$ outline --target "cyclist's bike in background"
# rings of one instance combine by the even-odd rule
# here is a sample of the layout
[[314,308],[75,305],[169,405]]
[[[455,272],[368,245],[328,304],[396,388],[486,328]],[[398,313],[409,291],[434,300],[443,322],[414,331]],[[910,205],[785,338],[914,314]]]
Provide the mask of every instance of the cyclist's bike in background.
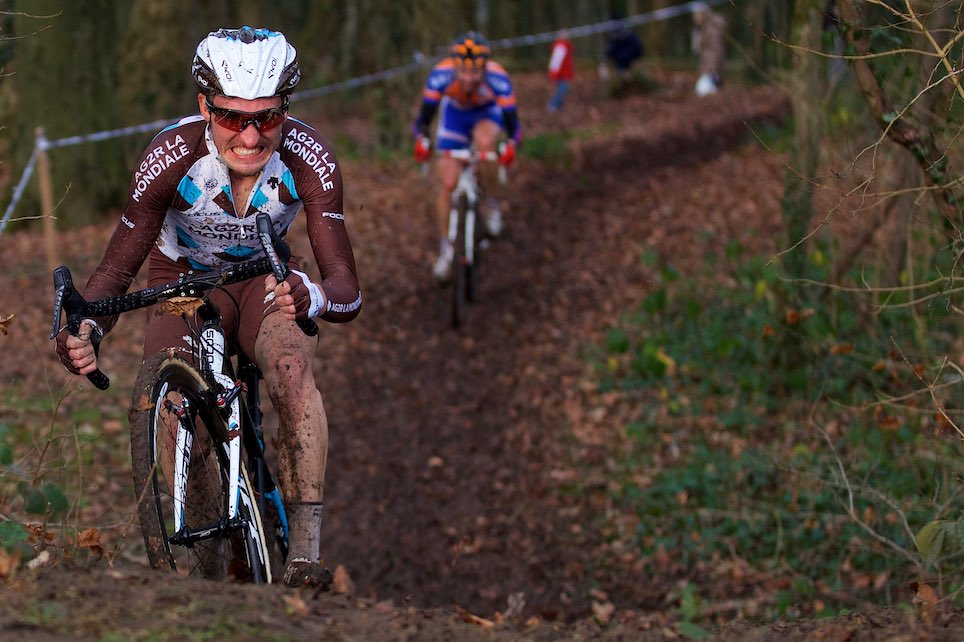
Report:
[[[467,149],[441,150],[437,154],[463,162],[457,182],[451,197],[447,236],[454,249],[452,284],[451,324],[453,328],[459,328],[465,317],[465,304],[476,300],[478,292],[479,258],[478,250],[484,249],[488,241],[481,232],[478,222],[479,206],[483,202],[484,192],[478,180],[478,162],[499,162],[498,152],[480,152],[473,147]],[[502,184],[506,181],[505,166],[499,166],[499,179]]]
[[[53,338],[58,331],[62,311],[66,313],[68,330],[76,335],[83,319],[120,314],[160,303],[163,311],[182,316],[196,352],[191,362],[171,348],[153,355],[142,364],[133,391],[130,418],[133,478],[141,528],[151,566],[187,575],[268,583],[281,576],[288,545],[287,519],[281,496],[266,462],[260,409],[258,368],[224,337],[219,309],[207,299],[209,293],[222,286],[273,273],[280,282],[287,276],[288,245],[274,233],[268,215],[258,214],[257,229],[266,257],[236,264],[220,272],[188,273],[174,282],[88,303],[73,286],[70,271],[64,265],[54,270],[55,300]],[[107,389],[110,380],[98,370],[87,376],[100,389]],[[306,320],[298,324],[309,336],[318,332],[314,321]],[[203,323],[198,329],[192,322],[195,312]]]

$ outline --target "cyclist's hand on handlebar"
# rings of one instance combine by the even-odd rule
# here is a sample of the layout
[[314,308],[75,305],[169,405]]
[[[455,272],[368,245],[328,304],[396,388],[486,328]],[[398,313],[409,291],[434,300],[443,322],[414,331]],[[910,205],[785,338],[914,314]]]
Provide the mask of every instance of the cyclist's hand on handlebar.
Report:
[[97,370],[97,359],[92,339],[93,334],[100,331],[91,320],[85,320],[80,323],[80,328],[77,336],[71,335],[66,327],[62,328],[57,336],[57,353],[61,362],[68,371],[76,375],[85,375]]
[[514,162],[516,155],[516,151],[515,142],[511,139],[501,143],[498,147],[499,163],[506,167],[511,166]]
[[415,141],[414,148],[414,156],[416,160],[421,163],[429,160],[431,156],[431,141],[428,137],[422,136],[418,136]]
[[279,284],[273,274],[265,277],[265,303],[273,302],[286,318],[290,320],[313,318],[324,314],[329,309],[329,301],[321,286],[311,281],[305,273],[293,269],[286,279]]

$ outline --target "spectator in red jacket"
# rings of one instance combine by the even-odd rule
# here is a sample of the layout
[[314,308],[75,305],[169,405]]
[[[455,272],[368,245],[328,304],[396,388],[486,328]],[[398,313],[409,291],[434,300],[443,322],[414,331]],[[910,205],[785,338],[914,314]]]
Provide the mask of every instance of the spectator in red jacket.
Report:
[[549,77],[556,85],[556,90],[547,107],[549,112],[557,112],[562,108],[569,89],[569,82],[574,74],[572,60],[572,46],[566,31],[561,31],[553,43],[548,68]]

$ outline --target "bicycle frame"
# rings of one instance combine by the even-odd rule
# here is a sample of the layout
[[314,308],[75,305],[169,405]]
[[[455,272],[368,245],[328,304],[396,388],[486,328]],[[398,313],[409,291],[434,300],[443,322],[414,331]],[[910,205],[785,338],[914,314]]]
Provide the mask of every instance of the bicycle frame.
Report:
[[[444,157],[463,161],[456,185],[451,196],[447,236],[450,243],[456,243],[458,232],[460,199],[464,196],[466,200],[466,208],[464,226],[464,259],[466,265],[474,265],[475,237],[475,228],[479,204],[482,198],[482,191],[477,179],[478,161],[498,161],[498,154],[494,152],[482,152],[471,149],[443,150],[439,153]],[[500,182],[505,183],[505,168],[500,165],[499,172]]]
[[[177,417],[177,431],[174,447],[174,477],[173,481],[174,535],[170,537],[170,544],[190,546],[195,542],[223,535],[248,526],[238,517],[240,502],[254,502],[240,483],[242,443],[247,452],[255,489],[260,497],[257,507],[263,516],[269,500],[276,508],[281,532],[277,538],[282,553],[286,556],[288,530],[285,510],[280,495],[265,461],[258,383],[260,373],[256,365],[239,353],[238,372],[244,379],[233,379],[227,339],[220,323],[220,313],[214,305],[206,301],[197,312],[204,322],[200,331],[193,339],[195,363],[210,390],[225,431],[223,455],[227,462],[228,486],[226,516],[221,522],[186,532],[184,521],[191,448],[195,439],[191,410],[185,397],[179,406],[168,400],[164,408],[156,408],[154,412],[169,411]],[[62,313],[66,313],[68,330],[76,336],[83,319],[116,315],[177,298],[204,298],[208,292],[222,286],[273,273],[280,283],[287,275],[288,246],[274,231],[266,214],[258,214],[257,219],[258,232],[266,257],[233,265],[220,272],[181,275],[178,281],[88,303],[74,287],[69,269],[63,265],[54,270],[55,302],[51,340],[57,336]],[[111,381],[98,370],[87,376],[97,388],[106,389]],[[299,320],[298,324],[308,337],[318,333],[317,326],[313,320]],[[247,416],[242,412],[241,399],[245,388],[249,392],[244,398],[247,404]]]
[[252,476],[252,482],[259,499],[258,504],[262,515],[266,515],[269,500],[276,510],[278,519],[276,537],[283,558],[287,557],[288,550],[289,532],[286,514],[281,496],[265,460],[262,415],[260,407],[260,371],[254,363],[249,360],[241,353],[238,358],[238,374],[247,393],[245,397],[247,408],[247,429],[243,430],[244,448],[248,455],[248,471]]
[[[238,371],[242,378],[236,380],[232,377],[227,340],[220,324],[220,316],[214,305],[206,304],[198,311],[206,321],[193,343],[196,351],[194,356],[200,373],[215,392],[215,402],[225,423],[227,439],[223,442],[224,454],[228,463],[228,503],[225,521],[206,528],[185,532],[184,517],[191,448],[193,444],[194,426],[188,419],[190,409],[185,405],[173,409],[178,421],[174,455],[174,533],[170,543],[187,546],[202,540],[222,535],[249,526],[237,516],[240,502],[253,503],[254,499],[245,495],[246,489],[239,483],[242,443],[249,456],[248,466],[256,491],[260,496],[258,508],[264,515],[267,501],[271,501],[277,509],[282,534],[277,539],[283,555],[287,554],[288,533],[286,515],[280,495],[265,461],[258,384],[260,373],[255,364],[240,355]],[[243,417],[241,404],[242,396],[247,404],[247,417]]]

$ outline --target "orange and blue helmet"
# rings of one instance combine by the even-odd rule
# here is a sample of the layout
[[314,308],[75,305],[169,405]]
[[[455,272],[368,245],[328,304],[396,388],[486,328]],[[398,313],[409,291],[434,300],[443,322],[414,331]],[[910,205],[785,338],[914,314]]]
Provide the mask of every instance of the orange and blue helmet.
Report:
[[451,54],[456,66],[470,68],[484,68],[489,58],[491,51],[487,40],[480,34],[474,31],[470,31],[459,36],[452,45]]

